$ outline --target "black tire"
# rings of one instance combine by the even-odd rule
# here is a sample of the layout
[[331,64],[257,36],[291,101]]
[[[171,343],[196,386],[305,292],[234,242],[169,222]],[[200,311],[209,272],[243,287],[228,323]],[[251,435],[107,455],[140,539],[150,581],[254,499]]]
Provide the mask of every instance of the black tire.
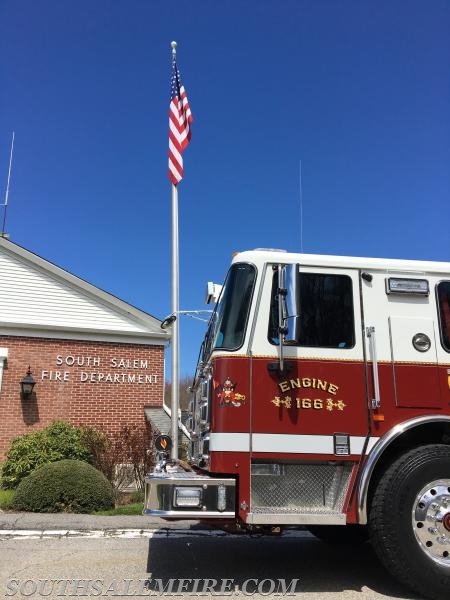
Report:
[[344,526],[336,525],[320,525],[318,526],[308,526],[307,529],[316,537],[322,541],[331,544],[361,544],[367,541],[369,537],[368,529],[366,526],[358,525],[348,525]]
[[[394,577],[411,589],[433,600],[448,600],[450,596],[450,506],[445,494],[450,498],[450,446],[437,444],[422,446],[411,450],[394,461],[379,480],[377,487],[372,496],[369,512],[369,527],[372,544],[380,560]],[[448,516],[440,520],[434,517],[439,514]]]

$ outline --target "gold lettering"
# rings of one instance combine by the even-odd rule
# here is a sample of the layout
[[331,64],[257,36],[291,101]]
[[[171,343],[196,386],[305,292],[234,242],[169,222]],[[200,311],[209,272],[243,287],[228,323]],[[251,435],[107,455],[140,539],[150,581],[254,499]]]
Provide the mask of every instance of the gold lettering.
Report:
[[282,392],[287,392],[289,389],[289,383],[286,381],[284,381],[279,383],[279,386]]
[[325,391],[327,390],[327,381],[323,381],[319,379],[317,381],[317,389],[319,389]]
[[[321,410],[325,408],[330,411],[337,409],[341,411],[346,407],[345,403],[341,400],[336,400],[331,398],[323,399],[318,398],[314,399],[306,398],[292,398],[287,395],[283,397],[276,396],[271,401],[276,407],[284,406],[288,408],[294,407],[298,409],[310,409]],[[292,389],[305,388],[310,388],[328,392],[334,396],[338,393],[339,386],[322,379],[306,377],[300,378],[299,377],[277,383],[282,393],[285,393]]]

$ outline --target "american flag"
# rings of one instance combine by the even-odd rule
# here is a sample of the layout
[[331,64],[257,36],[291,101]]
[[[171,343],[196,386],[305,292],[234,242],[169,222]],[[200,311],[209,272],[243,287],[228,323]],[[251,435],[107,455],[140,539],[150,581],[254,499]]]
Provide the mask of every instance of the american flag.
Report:
[[182,153],[190,141],[191,136],[190,125],[193,119],[184,87],[181,82],[180,75],[174,58],[172,62],[171,93],[171,98],[169,112],[169,177],[175,187],[183,177],[183,164]]

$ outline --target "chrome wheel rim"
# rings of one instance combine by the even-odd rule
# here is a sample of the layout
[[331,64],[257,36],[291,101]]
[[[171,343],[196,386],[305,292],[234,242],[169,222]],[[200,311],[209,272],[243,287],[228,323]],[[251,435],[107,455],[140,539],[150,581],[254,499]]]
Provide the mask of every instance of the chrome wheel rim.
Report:
[[421,549],[430,559],[439,564],[450,568],[450,479],[442,479],[431,482],[422,488],[416,496],[414,502],[412,512],[412,526],[417,541]]

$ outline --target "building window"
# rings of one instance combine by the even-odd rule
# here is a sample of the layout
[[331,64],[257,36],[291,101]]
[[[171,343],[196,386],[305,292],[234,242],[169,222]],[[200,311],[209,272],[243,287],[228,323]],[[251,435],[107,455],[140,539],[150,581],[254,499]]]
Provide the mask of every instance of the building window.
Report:
[[450,281],[445,281],[438,284],[437,288],[437,292],[439,311],[440,331],[442,344],[447,351],[450,352]]

